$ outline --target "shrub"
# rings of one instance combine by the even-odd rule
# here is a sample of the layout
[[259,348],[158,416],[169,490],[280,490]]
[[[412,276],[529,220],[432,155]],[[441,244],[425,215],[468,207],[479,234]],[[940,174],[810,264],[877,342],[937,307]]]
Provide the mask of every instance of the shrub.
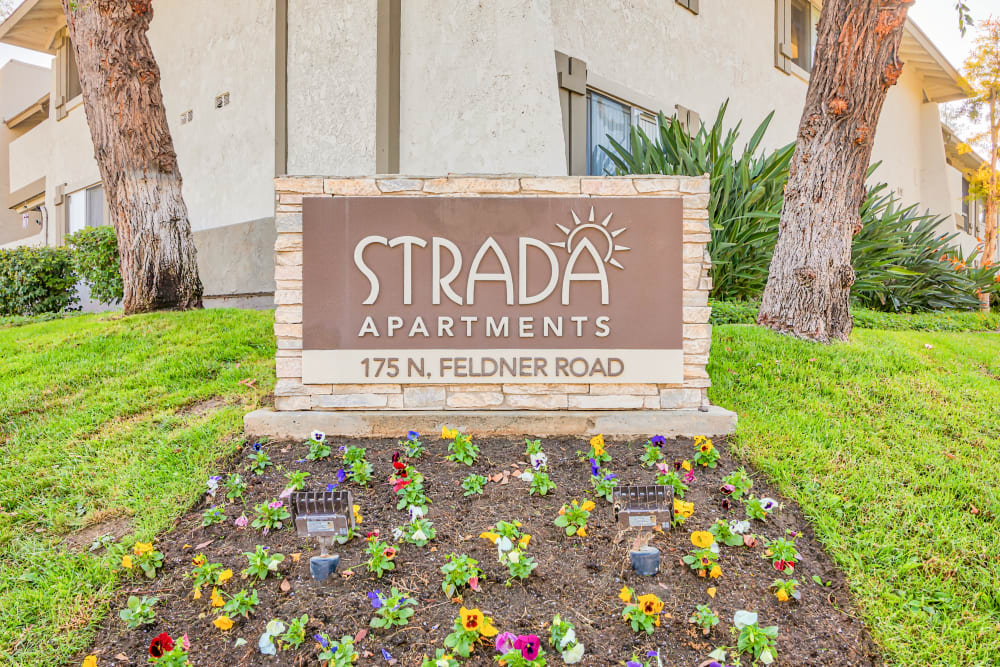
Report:
[[[904,313],[883,312],[861,308],[852,308],[852,314],[856,328],[904,331],[916,330],[921,331],[946,331],[955,332],[978,331],[1000,331],[1000,311],[989,312],[949,310],[938,312]],[[710,302],[712,308],[711,323],[715,325],[734,324],[754,324],[759,307],[757,302],[714,301]]]
[[120,271],[120,264],[116,234],[113,227],[105,226],[85,228],[67,237],[66,242],[72,249],[73,264],[77,274],[90,288],[91,298],[105,304],[119,303],[123,297],[123,283]]
[[0,251],[0,316],[23,316],[74,310],[78,300],[75,288],[77,277],[74,271],[70,252],[67,248],[33,247],[21,247],[13,249]]

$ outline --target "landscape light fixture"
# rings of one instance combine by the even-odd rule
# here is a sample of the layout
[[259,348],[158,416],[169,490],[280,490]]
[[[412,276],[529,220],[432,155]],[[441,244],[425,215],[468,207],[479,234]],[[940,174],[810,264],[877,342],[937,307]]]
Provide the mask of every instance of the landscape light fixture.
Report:
[[291,493],[291,501],[294,511],[294,520],[298,535],[307,538],[316,538],[320,546],[320,555],[310,558],[310,574],[316,581],[323,581],[336,571],[340,560],[339,555],[331,555],[330,551],[336,538],[348,536],[354,527],[354,515],[352,509],[352,496],[350,491],[337,491],[303,492]]

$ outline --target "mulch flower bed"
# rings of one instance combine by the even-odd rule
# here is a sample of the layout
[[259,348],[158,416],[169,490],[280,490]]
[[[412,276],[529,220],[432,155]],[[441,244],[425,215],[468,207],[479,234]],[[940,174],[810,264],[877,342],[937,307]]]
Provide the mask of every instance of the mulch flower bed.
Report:
[[[507,666],[574,663],[584,665],[708,665],[714,656],[722,666],[736,662],[737,625],[759,643],[757,657],[781,665],[881,665],[867,631],[850,606],[847,582],[824,553],[799,509],[781,498],[761,477],[751,474],[752,488],[729,474],[738,469],[722,441],[706,448],[704,439],[622,443],[557,438],[531,445],[516,439],[475,439],[466,445],[460,433],[424,435],[422,456],[407,457],[408,441],[326,439],[309,443],[266,443],[258,450],[251,445],[208,482],[210,494],[154,543],[123,551],[123,566],[132,572],[103,624],[85,665],[146,665],[152,644],[160,665],[348,665],[354,651],[357,665],[488,665],[505,651]],[[629,556],[636,534],[619,532],[610,502],[599,494],[614,484],[654,484],[660,474],[651,464],[661,451],[661,481],[674,475],[689,487],[675,509],[678,526],[652,534],[651,544],[662,552],[660,572],[650,578],[633,574]],[[354,539],[331,550],[342,558],[337,573],[321,583],[310,578],[309,557],[320,554],[316,541],[298,537],[281,494],[291,482],[310,490],[351,490],[360,520]],[[232,472],[247,485],[240,498],[226,500]],[[464,556],[478,561],[480,576],[463,581]],[[428,502],[425,515],[408,511],[405,501]],[[520,477],[533,470],[548,476],[531,482]],[[472,466],[448,460],[450,444],[453,458],[473,459]],[[197,592],[192,572],[201,573],[203,583]],[[742,665],[752,664],[753,653],[742,654]],[[726,527],[708,532],[719,518]],[[747,508],[765,519],[748,519]],[[351,480],[371,476],[366,486]],[[712,650],[727,647],[727,659]]]

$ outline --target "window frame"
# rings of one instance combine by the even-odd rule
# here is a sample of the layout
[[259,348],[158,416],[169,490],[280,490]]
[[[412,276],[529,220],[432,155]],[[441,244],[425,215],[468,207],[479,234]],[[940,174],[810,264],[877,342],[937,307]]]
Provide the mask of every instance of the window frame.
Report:
[[651,111],[647,107],[641,106],[594,86],[588,86],[586,94],[586,143],[586,176],[604,176],[604,173],[592,173],[593,147],[593,130],[591,110],[592,95],[596,94],[620,105],[628,110],[629,120],[629,131],[639,124],[639,120],[643,118],[655,124],[657,120],[657,114]]
[[790,50],[792,42],[792,0],[775,0],[775,67],[788,75],[794,75],[805,81],[809,81],[812,68],[815,64],[815,52],[817,37],[817,23],[819,19],[820,6],[813,0],[802,0],[811,7],[810,19],[815,17],[815,21],[810,20],[809,31],[810,41],[810,66],[808,70],[801,67],[795,60]]
[[[57,121],[64,119],[72,109],[82,104],[82,89],[79,79],[79,75],[71,41],[68,35],[68,30],[64,27],[56,37],[56,57],[54,65],[56,73],[56,91],[54,107]],[[76,83],[75,87],[71,84],[75,77]]]

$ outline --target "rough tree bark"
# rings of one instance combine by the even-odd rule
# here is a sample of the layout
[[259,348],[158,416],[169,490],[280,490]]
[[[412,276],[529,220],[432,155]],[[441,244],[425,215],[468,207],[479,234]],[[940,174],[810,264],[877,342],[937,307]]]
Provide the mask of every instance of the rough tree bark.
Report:
[[[984,247],[982,260],[985,265],[991,265],[996,258],[997,246],[997,225],[996,221],[997,209],[997,195],[998,191],[997,174],[998,150],[1000,150],[1000,125],[998,121],[997,97],[995,93],[990,99],[990,145],[991,149],[990,162],[990,173],[987,186],[988,190],[985,209],[985,226],[983,243]],[[982,310],[987,311],[991,310],[991,297],[989,293],[981,293]]]
[[785,196],[778,237],[757,322],[782,333],[822,342],[847,339],[853,327],[848,305],[850,289],[855,277],[851,264],[852,237],[860,231],[860,208],[865,195],[865,181],[876,129],[888,89],[896,83],[904,67],[897,54],[911,0],[826,0],[821,11],[816,53]]
[[183,309],[201,307],[202,286],[198,273],[195,249],[187,209],[181,194],[182,182],[163,105],[159,70],[146,34],[152,17],[152,0],[62,0],[70,37],[76,56],[85,109],[118,243],[124,287],[123,307],[127,314],[161,309]]

